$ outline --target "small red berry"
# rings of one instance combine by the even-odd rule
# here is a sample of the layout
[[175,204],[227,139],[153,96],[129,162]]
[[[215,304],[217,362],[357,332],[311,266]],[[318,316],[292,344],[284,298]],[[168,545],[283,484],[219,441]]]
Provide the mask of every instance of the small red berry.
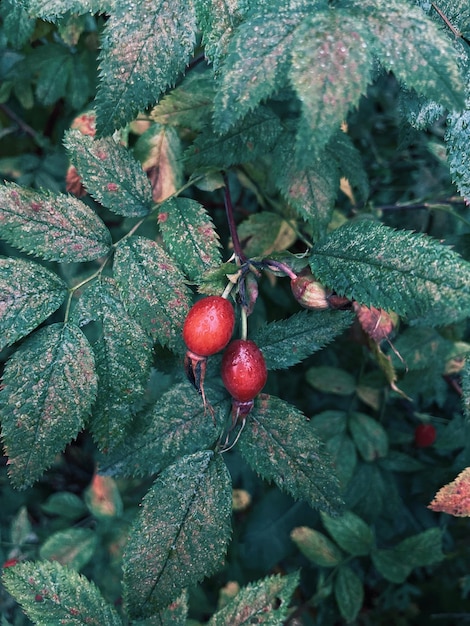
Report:
[[221,374],[224,385],[234,399],[241,403],[249,403],[256,397],[263,388],[267,379],[267,370],[265,361],[262,353],[254,341],[240,339],[231,342],[225,351],[222,359]]
[[418,425],[415,429],[414,436],[414,442],[417,447],[428,447],[432,446],[436,439],[436,431],[435,427],[431,424],[423,424]]
[[2,566],[3,568],[7,568],[15,566],[19,562],[17,558],[10,558],[5,561]]
[[204,357],[210,356],[222,350],[227,345],[231,338],[235,323],[235,316],[232,304],[226,299],[220,296],[208,296],[195,303],[187,315],[183,328],[183,338],[188,350],[196,355]]

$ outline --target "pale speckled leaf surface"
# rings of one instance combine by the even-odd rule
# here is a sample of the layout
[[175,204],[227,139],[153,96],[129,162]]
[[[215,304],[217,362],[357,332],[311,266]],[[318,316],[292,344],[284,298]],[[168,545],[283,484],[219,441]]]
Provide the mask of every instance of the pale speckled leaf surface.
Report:
[[129,313],[148,333],[153,339],[173,349],[185,351],[181,335],[183,324],[190,307],[190,292],[185,283],[185,277],[174,261],[161,246],[149,239],[133,236],[118,244],[115,256],[114,273],[120,292]]
[[44,20],[53,21],[63,16],[69,12],[73,14],[80,15],[88,13],[109,13],[116,0],[25,0],[24,5],[30,15]]
[[354,318],[352,313],[348,311],[320,311],[314,312],[302,311],[286,319],[273,322],[260,327],[252,338],[262,351],[268,370],[283,369],[293,366],[330,343],[338,335],[351,325]]
[[9,472],[13,485],[17,487],[28,487],[53,463],[55,457],[83,428],[96,396],[97,386],[94,358],[91,347],[80,329],[70,324],[57,323],[40,329],[25,340],[6,364],[3,379],[3,388],[0,392],[0,413],[2,424],[2,434],[9,466]]
[[275,9],[273,13],[259,15],[242,22],[236,30],[228,46],[227,55],[221,68],[218,88],[214,102],[214,124],[219,132],[226,132],[238,120],[287,82],[287,70],[289,65],[292,42],[295,31],[307,13],[305,9],[297,12],[291,11],[280,11]]
[[97,397],[90,422],[90,429],[101,449],[111,449],[117,446],[127,434],[129,424],[133,417],[133,407],[143,396],[152,360],[152,342],[143,329],[127,312],[115,282],[109,278],[102,278],[84,291],[73,314],[73,319],[80,326],[92,320],[100,323],[101,331],[93,344],[96,361],[96,370],[99,381]]
[[143,216],[149,213],[153,204],[151,185],[141,165],[134,157],[130,151],[112,138],[96,139],[77,130],[69,130],[66,135],[64,142],[71,159],[81,177],[83,185],[94,199],[117,214],[124,216]]
[[39,325],[60,307],[67,293],[67,286],[57,275],[38,264],[33,262],[16,258],[0,258],[0,350],[25,336]]
[[203,274],[208,270],[217,266],[221,263],[220,244],[219,237],[209,214],[204,207],[194,200],[185,198],[174,198],[161,205],[158,220],[165,245],[169,252],[190,279],[199,282]]
[[261,394],[255,404],[254,409],[247,419],[246,424],[238,443],[240,451],[249,464],[260,476],[269,481],[274,481],[280,489],[287,492],[297,500],[305,500],[314,508],[333,514],[338,513],[343,505],[339,490],[339,484],[329,454],[305,416],[293,406],[273,396]]
[[284,576],[271,576],[243,587],[227,605],[213,615],[207,626],[249,626],[253,624],[258,624],[266,626],[281,626],[287,618],[289,613],[289,603],[299,581],[299,576],[297,572]]
[[470,202],[470,109],[462,112],[451,114],[448,119],[448,128],[445,136],[449,167],[453,181],[456,185],[459,192],[465,199],[467,203]]
[[433,238],[408,231],[398,231],[371,220],[361,220],[348,223],[329,234],[313,247],[310,257],[310,265],[313,273],[320,281],[340,294],[364,304],[406,315],[422,324],[437,326],[461,320],[470,314],[470,264],[449,247],[441,244]]
[[[303,116],[298,133],[299,155],[305,154],[305,158],[318,155],[335,131],[339,129],[349,110],[357,105],[368,84],[371,80],[372,56],[360,21],[352,18],[344,12],[330,10],[311,14],[296,31],[292,46],[292,64],[289,74],[291,82],[302,104]],[[305,150],[305,134],[313,139],[310,150]]]
[[102,42],[100,57],[100,83],[96,100],[97,120],[97,130],[101,136],[110,135],[135,117],[138,112],[155,103],[159,96],[171,86],[184,71],[194,49],[196,28],[193,4],[184,0],[158,0],[150,4],[145,0],[121,0],[115,4],[114,10],[106,24]]
[[210,451],[204,451],[181,458],[162,472],[144,498],[141,509],[130,533],[124,556],[124,598],[128,613],[133,618],[143,618],[161,610],[178,597],[184,588],[201,580],[221,567],[231,532],[232,487],[230,476],[221,455]]
[[179,457],[212,447],[220,435],[220,431],[230,410],[230,405],[225,391],[221,388],[205,384],[206,397],[214,411],[214,420],[209,416],[201,398],[189,381],[175,385],[161,396],[155,405],[139,417],[148,425],[141,430],[129,434],[119,447],[109,453],[102,455],[99,461],[100,472],[120,476],[146,476],[159,472]]
[[[54,624],[66,624],[70,626],[122,626],[122,622],[117,612],[104,598],[96,585],[85,577],[74,570],[55,562],[41,561],[20,563],[4,571],[2,581],[8,591],[23,608],[26,614],[36,626],[50,626]],[[43,599],[38,602],[38,597]]]
[[75,197],[62,194],[56,194],[46,191],[36,191],[11,184],[0,186],[0,237],[16,248],[48,260],[63,262],[74,262],[89,261],[105,255],[110,251],[112,242],[110,233],[101,220],[92,209]]
[[388,1],[385,11],[381,0],[360,0],[355,2],[357,18],[364,22],[373,37],[374,52],[387,70],[393,72],[396,77],[419,94],[437,102],[450,109],[460,109],[464,104],[465,81],[459,66],[459,54],[450,37],[419,9],[402,0]]

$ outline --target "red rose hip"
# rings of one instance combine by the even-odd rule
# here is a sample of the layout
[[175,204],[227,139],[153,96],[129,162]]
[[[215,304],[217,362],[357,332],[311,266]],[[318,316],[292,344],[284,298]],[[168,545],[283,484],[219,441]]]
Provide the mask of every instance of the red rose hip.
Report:
[[235,316],[232,304],[226,299],[220,296],[208,296],[195,303],[187,315],[183,328],[183,339],[189,351],[199,356],[205,357],[210,356],[220,351],[227,345],[231,338],[235,323]]
[[251,403],[265,385],[267,378],[267,370],[264,358],[261,351],[253,341],[240,339],[231,342],[225,351],[222,359],[221,374],[224,385],[231,395],[233,399],[241,403]]
[[428,447],[433,445],[436,439],[436,431],[435,427],[431,424],[423,424],[418,425],[415,429],[414,436],[414,441],[416,446],[421,448]]

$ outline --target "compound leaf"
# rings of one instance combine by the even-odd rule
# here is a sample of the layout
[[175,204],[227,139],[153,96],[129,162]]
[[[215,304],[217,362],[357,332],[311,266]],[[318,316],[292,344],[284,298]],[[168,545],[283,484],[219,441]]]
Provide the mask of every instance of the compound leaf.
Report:
[[171,348],[181,348],[181,333],[184,320],[190,307],[189,290],[184,282],[184,276],[171,257],[156,243],[149,239],[134,236],[123,241],[117,246],[114,265],[115,278],[129,314],[141,325],[152,338]]
[[329,234],[313,248],[310,258],[310,264],[313,274],[324,284],[332,288],[339,294],[367,305],[394,311],[398,314],[418,319],[419,323],[434,326],[451,323],[464,318],[470,314],[470,265],[451,249],[430,237],[406,231],[397,231],[378,223],[368,220],[348,223]]
[[30,254],[34,254],[47,260],[66,262],[90,261],[108,253],[111,248],[111,235],[99,217],[85,204],[76,198],[63,194],[56,194],[46,191],[34,191],[11,183],[0,187],[0,215],[1,237],[10,244]]
[[211,218],[205,208],[195,200],[184,198],[173,198],[161,205],[158,220],[165,245],[171,255],[191,280],[199,282],[206,271],[221,264],[220,245],[219,238]]
[[335,596],[341,615],[347,623],[354,622],[362,606],[364,599],[364,586],[361,580],[355,572],[347,565],[344,564],[339,567],[334,584],[334,590]]
[[16,258],[0,258],[0,351],[6,346],[27,335],[58,309],[64,300],[67,292],[67,286],[56,274],[33,262]]
[[216,388],[206,384],[205,389],[206,396],[214,411],[214,420],[208,415],[201,399],[189,382],[175,385],[160,397],[157,404],[140,416],[149,425],[137,432],[129,434],[119,447],[100,458],[100,472],[123,476],[146,476],[159,472],[179,457],[212,447],[220,435],[220,431],[229,410],[227,395],[220,387]]
[[274,481],[280,489],[286,491],[295,498],[306,500],[312,507],[335,514],[342,508],[342,501],[339,492],[339,486],[328,454],[324,445],[319,439],[303,414],[291,405],[275,397],[262,394],[259,398],[252,413],[248,419],[239,441],[240,450],[252,468],[265,479]]
[[299,577],[298,572],[282,577],[278,575],[269,577],[248,585],[240,590],[235,597],[224,607],[213,615],[207,626],[225,626],[229,624],[233,626],[248,626],[253,623],[272,626],[284,623],[288,616],[289,603],[297,585]]
[[4,386],[0,393],[0,411],[6,455],[9,457],[9,469],[12,482],[16,487],[28,487],[52,464],[55,457],[82,429],[91,409],[97,390],[97,380],[93,355],[90,345],[80,329],[70,324],[57,323],[41,329],[26,339],[6,364],[3,380]]
[[100,70],[101,80],[96,101],[97,117],[97,129],[100,135],[111,135],[115,129],[123,126],[134,118],[139,111],[154,103],[158,98],[183,72],[194,48],[196,27],[193,5],[182,0],[175,0],[170,3],[160,0],[150,5],[146,0],[123,0],[114,4],[113,12],[106,24],[100,57]]
[[270,14],[263,14],[242,22],[233,35],[228,46],[227,55],[220,72],[220,84],[214,102],[214,124],[219,132],[224,133],[238,120],[243,117],[263,100],[270,96],[282,83],[287,84],[287,70],[294,33],[306,13],[305,8],[297,11],[275,11]]
[[43,561],[35,563],[29,562],[21,563],[4,570],[2,581],[8,591],[23,608],[28,617],[38,626],[47,626],[66,623],[72,626],[79,626],[85,624],[92,626],[122,626],[122,622],[118,614],[112,606],[107,603],[94,583],[91,582],[77,572],[56,562]]
[[361,518],[351,511],[346,511],[339,517],[333,518],[325,514],[321,514],[323,524],[331,536],[340,547],[348,553],[355,556],[364,556],[369,554],[374,544],[374,536],[369,526]]
[[418,93],[450,109],[460,109],[464,104],[464,91],[465,81],[459,67],[458,52],[451,40],[423,11],[402,0],[388,1],[385,13],[380,0],[361,0],[357,5],[358,15],[366,21],[367,27],[372,35],[374,52],[387,70],[393,72],[396,77]]
[[84,186],[93,198],[103,205],[119,215],[128,216],[142,216],[149,213],[153,204],[151,185],[141,165],[123,145],[117,142],[113,138],[95,139],[76,130],[71,130],[66,135],[64,143],[69,153],[72,162],[78,170]]
[[143,329],[127,312],[121,299],[115,281],[109,278],[104,278],[85,289],[73,314],[73,318],[80,326],[92,320],[100,323],[101,331],[93,346],[96,358],[96,369],[99,380],[99,386],[90,427],[95,439],[102,449],[110,449],[118,445],[127,435],[126,428],[133,416],[132,408],[143,396],[150,369],[152,358],[152,342]]
[[302,311],[286,319],[269,323],[258,330],[253,338],[257,345],[262,349],[268,369],[283,369],[288,368],[300,362],[332,341],[335,337],[343,332],[353,321],[353,315],[348,311],[320,311],[316,312]]
[[[363,30],[361,22],[343,12],[329,9],[323,12],[319,11],[305,19],[295,33],[292,50],[292,64],[289,75],[292,83],[302,104],[303,117],[298,129],[300,162],[304,163],[316,156],[327,143],[334,132],[339,129],[349,110],[357,105],[371,79],[372,59],[367,34]],[[311,149],[305,150],[304,134],[312,138]]]
[[124,556],[124,596],[128,612],[134,618],[143,618],[163,609],[179,595],[183,589],[215,571],[221,565],[231,530],[232,489],[230,476],[221,455],[207,450],[180,459],[162,472],[143,500],[141,510],[131,530]]

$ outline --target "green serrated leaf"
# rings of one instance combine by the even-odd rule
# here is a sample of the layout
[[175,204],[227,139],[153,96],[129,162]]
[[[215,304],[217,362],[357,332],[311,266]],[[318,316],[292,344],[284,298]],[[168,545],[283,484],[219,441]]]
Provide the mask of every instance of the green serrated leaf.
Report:
[[354,571],[347,565],[342,565],[338,570],[335,580],[334,590],[336,601],[342,617],[349,623],[355,620],[362,606],[364,599],[364,587],[362,581]]
[[142,618],[164,608],[180,594],[183,588],[198,581],[215,571],[221,564],[231,532],[231,515],[232,497],[231,480],[221,455],[210,451],[205,451],[183,457],[161,473],[144,499],[140,513],[130,533],[124,557],[124,570],[125,602],[129,615],[135,618]]
[[205,46],[205,55],[208,60],[212,62],[216,71],[221,61],[226,52],[226,48],[231,37],[234,29],[242,20],[250,5],[244,0],[230,0],[230,2],[215,0],[194,0],[194,4],[198,23],[203,35],[203,42]]
[[106,24],[100,56],[100,70],[101,80],[96,101],[97,119],[97,130],[101,136],[111,135],[115,129],[123,126],[134,118],[138,112],[155,103],[158,97],[183,73],[193,51],[195,40],[196,25],[193,6],[182,0],[176,0],[171,3],[160,0],[149,7],[146,0],[122,0],[114,5],[112,14]]
[[[188,593],[185,589],[182,594],[167,607],[149,618],[142,620],[133,620],[133,626],[192,626],[192,620],[187,620],[188,609]],[[198,626],[198,623],[194,622],[193,626]]]
[[338,483],[326,449],[306,420],[305,416],[293,406],[275,397],[262,394],[255,404],[255,408],[250,416],[240,437],[239,444],[241,452],[253,469],[266,480],[273,480],[282,490],[286,491],[295,498],[306,500],[312,507],[332,513],[338,512],[342,506]]
[[445,136],[449,167],[453,182],[455,183],[460,194],[464,197],[467,202],[470,200],[470,178],[468,164],[470,156],[469,148],[470,132],[470,110],[466,109],[465,111],[451,114],[448,119],[448,128]]
[[426,369],[426,368],[440,366],[444,370],[445,363],[450,357],[454,346],[453,342],[445,338],[436,330],[432,328],[420,327],[411,327],[405,329],[394,342],[394,346],[400,357],[393,355],[393,362],[396,367],[409,371]]
[[109,13],[114,4],[114,0],[24,0],[24,3],[30,15],[49,21],[54,21],[68,13],[80,15],[87,13]]
[[28,41],[34,30],[35,26],[35,20],[30,17],[22,4],[12,0],[3,0],[0,6],[0,16],[3,22],[3,31],[6,35],[13,48],[18,49],[22,48]]
[[6,364],[3,380],[4,386],[0,391],[0,410],[5,451],[9,459],[9,469],[12,482],[16,487],[28,487],[53,463],[55,457],[82,429],[96,395],[97,381],[92,350],[85,337],[78,327],[68,324],[57,323],[41,329],[26,339]]
[[463,408],[466,423],[470,423],[470,364],[467,359],[465,366],[462,371],[462,388],[463,394],[462,398]]
[[331,536],[342,549],[354,556],[364,556],[369,554],[374,544],[374,537],[369,525],[364,522],[359,516],[350,511],[346,511],[339,517],[333,518],[323,513],[321,515],[323,524]]
[[129,313],[153,339],[173,349],[183,349],[181,333],[184,321],[190,307],[189,290],[185,284],[185,278],[171,257],[155,242],[145,238],[134,236],[123,241],[117,246],[114,265],[114,274],[122,297]]
[[410,574],[413,568],[408,564],[407,557],[406,558],[400,550],[396,551],[393,549],[379,549],[372,551],[371,556],[373,564],[379,573],[387,580],[393,583],[399,584],[403,583]]
[[402,0],[394,0],[388,3],[385,14],[380,0],[362,0],[357,3],[357,14],[365,22],[373,38],[373,50],[386,69],[393,72],[397,78],[418,93],[451,109],[463,108],[465,95],[464,90],[465,81],[459,66],[458,51],[448,36],[419,9]]
[[336,544],[322,533],[314,529],[307,527],[295,527],[291,533],[291,538],[305,557],[313,563],[321,567],[335,567],[343,560],[343,554]]
[[261,327],[252,338],[262,350],[268,369],[283,369],[293,366],[330,343],[335,337],[343,332],[352,322],[352,314],[347,311],[321,311],[316,312],[302,311],[285,320],[276,321]]
[[0,258],[0,350],[28,334],[38,326],[60,307],[67,293],[67,286],[56,274],[33,262],[15,258]]
[[349,436],[344,434],[339,434],[330,438],[326,443],[326,447],[329,453],[336,471],[341,488],[344,490],[353,476],[357,462],[357,453],[355,444]]
[[181,83],[161,99],[151,113],[151,117],[159,124],[177,126],[181,128],[188,128],[194,131],[199,131],[209,124],[212,116],[214,93],[214,80],[210,71],[200,72],[194,71],[187,74]]
[[388,580],[395,583],[403,583],[414,568],[431,565],[439,562],[445,558],[442,552],[442,530],[436,527],[424,531],[418,534],[405,539],[392,548],[388,549],[376,550],[372,552],[372,560],[375,566],[382,575]]
[[57,515],[72,520],[82,517],[87,513],[87,509],[82,499],[73,493],[64,491],[52,493],[41,506],[41,510],[47,514],[52,515]]
[[72,162],[78,170],[84,186],[93,198],[103,205],[119,215],[128,216],[143,216],[149,213],[153,204],[151,185],[141,165],[123,145],[117,142],[113,138],[97,139],[83,134],[78,130],[71,130],[66,133],[64,143]]
[[220,430],[230,409],[226,394],[223,389],[206,384],[205,389],[206,396],[214,411],[214,420],[207,412],[200,397],[189,383],[185,382],[175,385],[160,397],[158,403],[144,414],[145,423],[149,425],[141,431],[129,434],[119,447],[100,458],[100,471],[104,473],[114,473],[120,476],[142,476],[151,475],[162,470],[179,457],[212,447],[220,435]]
[[331,220],[335,200],[339,189],[340,177],[336,161],[328,151],[323,151],[321,157],[312,158],[309,162],[299,165],[299,160],[292,158],[295,147],[295,136],[291,133],[284,133],[274,149],[271,173],[272,179],[288,203],[297,211],[300,216],[311,224],[315,238],[317,238],[325,233],[326,227]]
[[186,163],[189,168],[218,167],[222,169],[238,164],[253,161],[262,156],[270,153],[274,147],[282,129],[279,117],[265,107],[259,107],[244,118],[242,122],[235,124],[227,134],[217,135],[211,127],[206,127],[185,154]]
[[238,226],[238,233],[239,237],[244,243],[244,252],[249,259],[256,256],[265,257],[277,252],[281,252],[288,249],[297,239],[297,235],[293,226],[294,223],[287,220],[275,213],[267,211],[263,211],[252,215]]
[[99,217],[85,204],[76,198],[63,194],[56,194],[46,191],[39,192],[20,187],[14,184],[0,185],[0,215],[1,237],[10,244],[30,254],[34,254],[44,259],[62,262],[90,261],[106,254],[111,250],[111,235]]
[[365,461],[372,461],[387,456],[389,446],[387,433],[381,424],[375,419],[361,412],[351,412],[348,419],[348,424],[353,440],[357,447],[359,452]]
[[[343,11],[330,10],[318,11],[308,17],[296,31],[292,46],[292,64],[289,75],[292,83],[302,104],[303,116],[298,133],[302,140],[298,142],[301,152],[300,162],[305,164],[307,157],[317,155],[327,144],[333,133],[339,129],[349,110],[357,105],[371,79],[372,59],[367,35],[364,31],[361,21],[355,19]],[[305,133],[313,139],[310,150],[305,154],[303,137]]]
[[254,623],[269,626],[282,626],[288,615],[289,604],[291,597],[294,592],[299,580],[298,572],[284,576],[272,576],[243,587],[227,605],[213,615],[207,626],[225,626],[229,624],[233,626],[247,626]]
[[340,410],[327,410],[315,415],[311,419],[311,423],[322,439],[326,441],[335,436],[344,434],[346,432],[347,424],[347,413]]
[[151,182],[153,200],[156,204],[162,202],[177,192],[182,185],[183,174],[182,151],[182,146],[180,138],[175,128],[154,123],[148,130],[139,137],[134,148],[134,152]]
[[96,585],[75,571],[63,566],[57,562],[30,563],[26,562],[7,569],[3,574],[3,583],[9,592],[23,608],[26,614],[36,626],[48,626],[65,623],[74,626],[81,626],[85,624],[92,626],[122,626],[122,622],[118,614],[112,606],[105,601]]
[[114,279],[102,278],[85,289],[71,318],[80,326],[93,320],[100,323],[101,331],[93,345],[96,358],[96,370],[99,380],[98,392],[90,425],[91,431],[101,449],[111,449],[118,445],[127,435],[127,428],[133,416],[132,408],[141,399],[144,394],[152,360],[152,342],[143,329],[127,312]]
[[219,237],[209,214],[204,207],[194,200],[185,198],[173,198],[160,206],[158,220],[165,247],[190,279],[198,283],[200,282],[205,272],[219,265],[222,261],[220,251],[220,244]]
[[86,528],[69,528],[64,530],[58,531],[49,536],[41,546],[39,553],[40,558],[45,560],[56,561],[78,571],[84,567],[92,558],[98,543],[98,536],[93,530]]
[[310,264],[313,274],[324,284],[332,288],[339,294],[367,305],[394,311],[398,314],[418,319],[419,323],[437,326],[461,320],[470,314],[470,265],[451,249],[430,237],[406,231],[397,231],[370,220],[361,220],[347,223],[324,238],[313,248],[310,258]]
[[[229,42],[226,57],[219,76],[220,84],[214,100],[214,125],[221,134],[227,132],[230,127],[262,101],[267,98],[283,84],[287,84],[287,69],[289,64],[293,38],[297,28],[309,10],[305,6],[296,11],[280,11],[276,7],[273,13],[258,15],[241,23],[235,31]],[[310,6],[309,11],[316,10]]]
[[337,395],[346,396],[355,393],[356,387],[356,379],[348,372],[339,368],[330,366],[316,366],[308,369],[306,373],[306,379],[309,384],[316,389],[324,393],[329,393]]

